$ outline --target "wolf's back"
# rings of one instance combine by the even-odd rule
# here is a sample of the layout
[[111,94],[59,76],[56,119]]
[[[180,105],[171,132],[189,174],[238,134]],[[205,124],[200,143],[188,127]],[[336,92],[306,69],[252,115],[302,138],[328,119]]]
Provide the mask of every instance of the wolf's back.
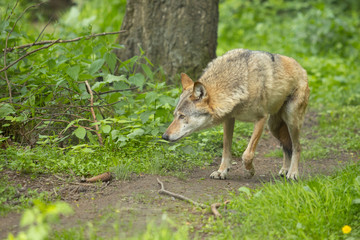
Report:
[[203,83],[209,93],[210,99],[209,104],[213,107],[215,116],[221,117],[231,112],[236,108],[242,108],[239,110],[248,111],[251,106],[259,106],[259,111],[264,111],[271,114],[277,111],[285,100],[294,90],[298,84],[307,84],[306,72],[294,59],[284,56],[261,51],[254,51],[242,49],[236,49],[228,52],[222,56],[217,58],[210,62],[200,78],[199,82]]

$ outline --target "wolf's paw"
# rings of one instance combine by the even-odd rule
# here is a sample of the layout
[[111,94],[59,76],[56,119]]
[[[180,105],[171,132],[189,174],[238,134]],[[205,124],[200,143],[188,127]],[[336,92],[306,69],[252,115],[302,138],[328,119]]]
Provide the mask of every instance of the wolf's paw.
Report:
[[255,174],[255,169],[253,164],[250,160],[250,162],[243,161],[243,164],[245,169],[244,173],[245,172],[244,176],[246,177],[244,178],[252,178]]
[[245,167],[244,176],[247,180],[248,179],[252,178],[255,174],[255,168],[253,167],[249,169],[246,169]]
[[288,168],[286,168],[282,167],[279,172],[279,176],[283,177],[287,175],[288,171]]
[[228,170],[223,170],[225,171],[214,171],[210,176],[210,178],[215,179],[223,180],[226,179]]
[[296,171],[289,171],[286,176],[288,178],[286,179],[293,180],[297,180],[298,178],[298,172]]

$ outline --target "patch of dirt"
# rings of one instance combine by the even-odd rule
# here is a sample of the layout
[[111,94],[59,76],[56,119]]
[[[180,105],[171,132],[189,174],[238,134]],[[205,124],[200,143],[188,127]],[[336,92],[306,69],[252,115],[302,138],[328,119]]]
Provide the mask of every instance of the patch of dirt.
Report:
[[[159,221],[165,211],[171,218],[186,221],[191,221],[187,213],[211,215],[209,211],[196,208],[190,204],[170,197],[158,194],[159,186],[156,179],[159,178],[164,184],[166,190],[185,196],[202,203],[212,203],[222,201],[227,197],[229,192],[235,191],[242,186],[254,188],[262,183],[271,181],[275,179],[281,179],[277,175],[282,165],[282,159],[275,157],[265,157],[264,155],[280,147],[277,140],[265,129],[264,137],[260,140],[254,162],[256,172],[254,177],[246,179],[245,171],[239,158],[235,158],[227,180],[214,180],[209,178],[210,174],[217,169],[220,163],[220,158],[215,159],[212,165],[199,168],[190,171],[186,179],[180,179],[172,176],[134,175],[130,181],[119,181],[113,180],[107,183],[81,184],[74,176],[41,175],[33,179],[29,176],[6,170],[0,172],[0,176],[8,175],[9,181],[21,185],[22,192],[28,188],[50,192],[50,198],[64,200],[72,206],[75,213],[70,217],[63,218],[61,224],[55,228],[68,228],[91,221],[105,219],[103,231],[106,235],[107,228],[111,228],[112,223],[119,223],[117,235],[124,236],[144,230],[147,223],[152,220]],[[321,160],[310,160],[300,163],[300,176],[304,178],[321,174],[330,174],[346,162],[359,160],[358,154],[345,153],[340,155]],[[19,229],[20,213],[10,213],[5,216],[0,216],[0,239],[6,238],[9,232],[17,233]],[[317,116],[313,113],[309,113],[306,119],[303,136],[311,137],[311,128],[317,124]]]

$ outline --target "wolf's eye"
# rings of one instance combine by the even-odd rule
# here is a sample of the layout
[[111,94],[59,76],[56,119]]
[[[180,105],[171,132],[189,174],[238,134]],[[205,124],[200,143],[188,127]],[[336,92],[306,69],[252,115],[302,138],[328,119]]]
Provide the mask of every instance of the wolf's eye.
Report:
[[181,114],[179,115],[179,119],[184,119],[185,117],[185,115]]

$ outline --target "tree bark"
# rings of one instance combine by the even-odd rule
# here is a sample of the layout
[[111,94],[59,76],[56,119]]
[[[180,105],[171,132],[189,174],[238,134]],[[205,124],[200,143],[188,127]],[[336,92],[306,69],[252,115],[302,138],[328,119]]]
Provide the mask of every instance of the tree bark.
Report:
[[152,63],[162,68],[167,76],[173,78],[177,73],[185,72],[195,79],[200,76],[202,70],[207,64],[211,60],[216,57],[218,13],[218,0],[128,0],[126,8],[126,13],[121,28],[127,31],[118,37],[118,42],[126,47],[117,51],[117,55],[123,61],[140,54],[139,46],[145,51],[145,55],[150,59]]

